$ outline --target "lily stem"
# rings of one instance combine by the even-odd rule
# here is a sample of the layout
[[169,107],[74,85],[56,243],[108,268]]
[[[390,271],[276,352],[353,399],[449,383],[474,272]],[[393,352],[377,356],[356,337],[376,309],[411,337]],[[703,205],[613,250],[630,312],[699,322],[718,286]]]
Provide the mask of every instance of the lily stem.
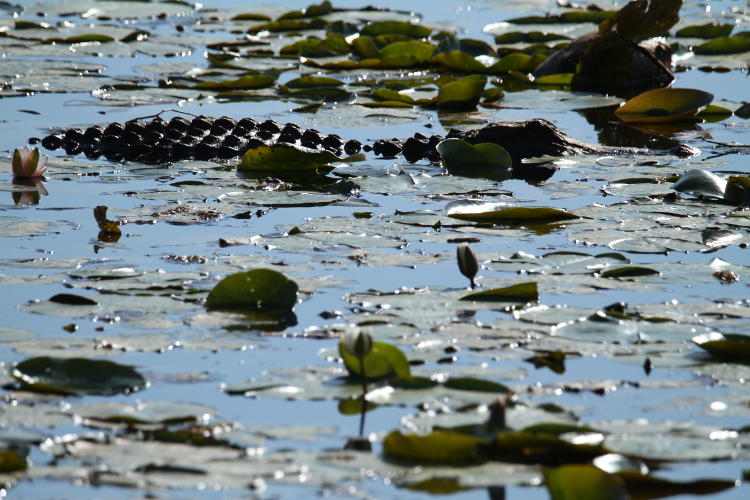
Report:
[[367,409],[366,395],[367,393],[367,379],[364,368],[364,357],[360,356],[358,358],[360,366],[360,372],[361,378],[360,378],[362,390],[362,394],[361,415],[359,429],[359,438],[363,437],[364,430],[365,416]]

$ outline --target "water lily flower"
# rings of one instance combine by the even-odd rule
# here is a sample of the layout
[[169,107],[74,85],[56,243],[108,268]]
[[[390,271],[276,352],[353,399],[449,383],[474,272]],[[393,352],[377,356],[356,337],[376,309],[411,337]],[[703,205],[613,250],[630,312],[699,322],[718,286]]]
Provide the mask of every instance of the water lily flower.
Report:
[[471,281],[471,289],[474,289],[476,285],[474,280],[479,268],[476,256],[469,246],[466,243],[458,245],[457,250],[457,261],[460,272]]
[[369,333],[358,331],[349,331],[341,335],[341,341],[349,353],[361,359],[368,355],[372,349],[373,339]]
[[12,172],[15,178],[30,178],[41,177],[46,170],[46,165],[49,158],[45,155],[40,155],[39,148],[31,148],[26,145],[21,148],[16,148],[13,153],[12,160]]

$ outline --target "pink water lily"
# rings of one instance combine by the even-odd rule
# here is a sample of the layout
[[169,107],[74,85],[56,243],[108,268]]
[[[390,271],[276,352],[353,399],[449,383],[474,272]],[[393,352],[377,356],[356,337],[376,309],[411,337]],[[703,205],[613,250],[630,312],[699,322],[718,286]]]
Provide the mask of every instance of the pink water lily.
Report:
[[15,178],[30,178],[41,177],[46,170],[46,165],[49,158],[45,155],[40,155],[39,148],[31,148],[26,145],[21,148],[16,148],[13,153],[12,162],[12,172]]

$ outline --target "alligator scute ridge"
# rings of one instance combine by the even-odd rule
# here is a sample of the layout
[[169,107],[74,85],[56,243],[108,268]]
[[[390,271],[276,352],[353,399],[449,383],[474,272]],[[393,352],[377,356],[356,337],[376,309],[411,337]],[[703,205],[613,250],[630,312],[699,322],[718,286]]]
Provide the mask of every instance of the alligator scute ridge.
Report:
[[465,131],[450,130],[446,136],[436,135],[428,136],[418,133],[406,139],[382,139],[363,146],[358,140],[345,141],[336,134],[325,135],[314,129],[304,129],[293,123],[282,125],[272,120],[259,122],[251,118],[234,119],[226,116],[218,118],[194,115],[191,120],[177,115],[166,122],[158,113],[150,120],[138,119],[93,126],[84,130],[75,128],[58,131],[41,139],[42,146],[51,150],[62,148],[70,155],[83,154],[94,159],[103,156],[112,161],[136,161],[149,164],[159,164],[190,159],[205,160],[230,159],[240,157],[249,149],[263,145],[297,144],[309,148],[326,150],[339,156],[356,154],[362,149],[387,157],[402,155],[410,162],[422,160],[439,161],[436,145],[445,138],[459,138],[473,144],[491,142],[504,147],[514,160],[512,177],[540,181],[551,176],[557,168],[549,164],[521,163],[527,158],[595,153],[615,154],[635,151],[621,148],[612,148],[584,143],[571,138],[549,121],[541,118],[524,121],[495,122],[476,129]]

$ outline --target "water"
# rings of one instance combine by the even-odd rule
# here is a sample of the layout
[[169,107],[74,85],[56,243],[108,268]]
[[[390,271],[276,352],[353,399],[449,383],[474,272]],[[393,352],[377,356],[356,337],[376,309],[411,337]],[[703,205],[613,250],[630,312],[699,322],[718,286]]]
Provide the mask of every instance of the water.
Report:
[[[95,205],[108,205],[112,217],[145,204],[157,211],[162,202],[138,199],[124,193],[173,188],[170,182],[205,179],[211,172],[173,167],[157,175],[101,160],[74,159],[92,176],[61,169],[47,176],[47,195],[34,207],[15,207],[10,192],[0,193],[0,220],[50,222],[51,232],[0,239],[0,275],[53,277],[52,283],[1,284],[0,328],[19,328],[45,341],[74,339],[85,347],[132,334],[147,339],[163,334],[167,340],[147,340],[146,347],[114,356],[114,361],[137,366],[150,382],[148,389],[130,396],[68,398],[39,404],[41,408],[75,406],[104,401],[140,402],[153,401],[197,402],[217,409],[217,420],[248,428],[309,426],[331,429],[318,435],[308,430],[310,442],[288,439],[267,439],[261,446],[268,455],[288,449],[317,451],[338,448],[357,431],[358,417],[339,414],[336,401],[292,401],[263,397],[253,399],[223,394],[222,385],[263,378],[270,372],[285,368],[332,365],[318,354],[335,346],[335,340],[304,338],[306,333],[346,322],[354,306],[344,298],[346,293],[414,287],[460,287],[466,285],[451,259],[409,267],[348,265],[345,249],[316,252],[267,251],[253,246],[219,248],[218,238],[277,233],[281,228],[319,217],[349,217],[363,207],[343,206],[280,208],[247,220],[227,218],[185,226],[163,223],[123,226],[124,237],[115,246],[103,246],[96,240],[98,228],[90,212]],[[177,325],[166,329],[150,328],[128,321],[145,312],[129,310],[126,295],[119,311],[112,315],[76,317],[29,313],[19,306],[66,292],[97,296],[92,291],[67,288],[77,281],[67,273],[77,266],[66,263],[50,268],[18,267],[18,259],[39,258],[78,260],[83,270],[92,266],[131,267],[144,271],[195,272],[234,256],[279,261],[309,268],[298,271],[300,277],[332,276],[343,283],[318,289],[295,307],[298,324],[282,333],[233,332],[192,321],[194,313],[163,315]],[[716,416],[706,410],[705,391],[710,386],[710,399],[721,401],[741,389],[696,376],[690,369],[656,365],[653,375],[647,375],[640,364],[604,356],[569,356],[563,376],[534,368],[520,359],[485,360],[488,366],[523,372],[522,379],[500,381],[530,388],[603,379],[626,382],[602,397],[590,392],[520,396],[534,404],[551,402],[575,410],[584,423],[645,418],[653,422],[685,422],[731,429],[747,425],[747,413],[739,412]],[[89,93],[40,94],[0,99],[0,152],[26,143],[29,137],[42,137],[50,126],[63,128],[130,119],[159,112],[164,105],[125,107],[100,106]],[[747,296],[744,282],[729,286],[717,283],[674,284],[650,291],[601,290],[595,294],[541,293],[540,303],[597,309],[621,300],[633,305],[678,302],[703,303],[719,298],[737,302]],[[381,478],[309,487],[270,482],[264,491],[170,489],[156,491],[155,495],[173,498],[291,498],[313,494],[333,498],[425,498],[425,494],[395,488]],[[482,31],[487,23],[555,7],[544,2],[464,2],[433,1],[408,3],[425,24],[459,26],[461,36],[490,40]],[[19,480],[8,492],[10,498],[131,498],[142,493],[107,485],[91,486],[66,479]],[[296,103],[273,99],[255,102],[192,101],[166,106],[209,116],[272,118],[282,121],[316,120],[290,111]],[[442,134],[447,117],[430,112],[412,122],[354,128],[330,118],[322,121],[319,130],[361,140],[408,136],[418,129]],[[580,141],[598,142],[596,128],[577,112],[548,108],[485,110],[473,116],[478,120],[519,120],[544,115]],[[522,251],[537,255],[554,250],[593,250],[572,245],[561,231],[545,235],[517,238],[484,236],[472,246],[477,253],[507,254]],[[739,102],[747,99],[747,70],[728,73],[679,72],[675,85],[710,90],[722,99]],[[602,197],[594,191],[570,198],[548,199],[549,189],[514,180],[501,184],[518,198],[537,204],[572,210],[598,203],[612,204],[626,197]],[[739,480],[750,461],[742,460],[671,464],[658,474],[675,480],[716,477]],[[441,211],[447,199],[365,193],[361,197],[375,205],[368,209],[376,215],[423,209]],[[709,254],[672,252],[665,256],[627,254],[632,262],[645,265],[661,262],[705,263],[715,257],[739,264],[747,262],[746,250],[734,245]],[[125,58],[75,57],[76,61],[106,65],[105,76],[145,75],[139,68],[161,60],[139,54]],[[400,426],[400,418],[415,413],[415,407],[380,407],[367,415],[366,432],[381,435]],[[740,125],[700,124],[701,132],[684,134],[688,142],[705,133],[717,140],[748,143],[747,121],[731,118]],[[411,238],[408,248],[377,251],[386,254],[452,252],[454,246]],[[95,432],[72,422],[49,429],[32,422],[28,427],[51,437]],[[226,349],[180,349],[177,341],[211,337],[227,339]],[[544,488],[509,486],[505,498],[547,498]],[[721,157],[723,171],[747,172],[746,155],[736,154]],[[6,366],[31,354],[0,341],[0,353]],[[167,254],[204,256],[208,266],[179,264],[163,258]],[[558,171],[549,183],[576,183],[584,167]],[[371,158],[367,160],[380,169],[415,169],[402,161]],[[511,316],[497,311],[480,311],[474,319],[488,324]],[[211,2],[211,9],[245,11],[250,7],[235,1]],[[54,458],[34,447],[29,459],[37,466],[53,463]],[[154,33],[173,34],[176,21],[147,23]],[[710,497],[720,499],[740,499],[747,495],[745,486]],[[480,489],[454,494],[455,499],[488,498],[488,491]],[[205,66],[201,47],[179,61]],[[478,359],[462,353],[454,367],[472,369]],[[285,1],[278,11],[304,7],[307,1]],[[344,319],[323,319],[320,311],[343,311]],[[661,388],[635,388],[655,379],[666,384]],[[51,163],[59,167],[66,157],[54,153]],[[722,2],[713,9],[726,9],[742,2]],[[73,321],[78,329],[69,335],[62,328]],[[402,9],[402,2],[385,2],[378,5]],[[6,392],[5,406],[13,403],[17,394]],[[225,39],[226,32],[208,33],[209,38]],[[180,380],[185,373],[200,380],[189,383]],[[708,150],[693,162],[708,162]],[[362,3],[345,1],[335,6],[358,6]],[[591,186],[602,187],[607,182],[593,180]],[[0,179],[7,191],[10,176]],[[419,355],[406,344],[407,355]],[[216,281],[199,283],[205,289]],[[281,80],[297,76],[289,71]],[[4,426],[12,431],[26,426]],[[426,370],[442,368],[428,363]],[[62,463],[79,464],[73,458]]]

